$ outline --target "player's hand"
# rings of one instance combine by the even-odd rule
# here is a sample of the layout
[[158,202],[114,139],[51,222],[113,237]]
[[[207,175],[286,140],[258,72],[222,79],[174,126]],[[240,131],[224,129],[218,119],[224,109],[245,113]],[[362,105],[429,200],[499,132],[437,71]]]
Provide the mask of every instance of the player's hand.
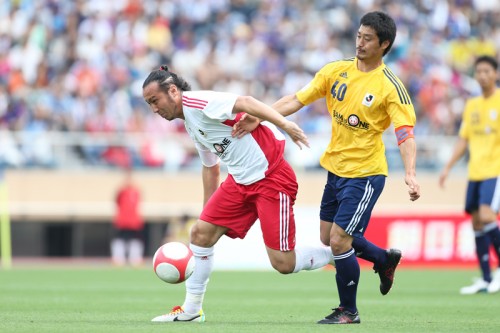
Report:
[[405,178],[405,182],[408,186],[409,188],[408,192],[410,197],[410,200],[413,201],[417,200],[420,196],[420,187],[414,175],[406,175]]
[[445,183],[448,176],[448,170],[444,169],[446,170],[443,170],[439,177],[439,186],[444,189],[445,187]]
[[245,113],[244,113],[238,122],[236,122],[233,126],[232,132],[231,133],[232,137],[242,138],[245,135],[255,130],[260,123],[260,121],[258,118]]
[[282,128],[290,137],[293,141],[294,143],[298,145],[301,150],[302,148],[302,144],[310,148],[309,144],[308,139],[303,130],[295,123],[287,120],[283,127]]

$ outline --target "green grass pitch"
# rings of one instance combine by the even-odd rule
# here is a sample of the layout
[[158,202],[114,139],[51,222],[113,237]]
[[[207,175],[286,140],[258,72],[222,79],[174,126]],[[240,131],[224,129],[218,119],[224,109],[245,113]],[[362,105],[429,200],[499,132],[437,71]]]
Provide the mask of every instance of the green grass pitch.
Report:
[[459,295],[458,291],[461,286],[470,282],[476,272],[464,270],[421,270],[399,269],[396,276],[396,284],[387,296],[380,295],[378,289],[378,276],[368,269],[363,270],[358,291],[358,305],[362,324],[335,326],[314,323],[329,313],[331,307],[339,305],[333,271],[305,272],[284,276],[276,272],[233,272],[217,271],[213,273],[205,299],[204,309],[206,314],[207,323],[150,323],[151,318],[168,311],[171,307],[182,303],[184,296],[184,285],[169,285],[159,280],[150,269],[88,268],[77,268],[16,268],[10,271],[0,271],[0,332],[11,333],[17,332],[36,333],[51,332],[214,332],[218,333],[233,332],[328,332],[332,331],[382,333],[399,332],[500,332],[500,294],[464,296]]

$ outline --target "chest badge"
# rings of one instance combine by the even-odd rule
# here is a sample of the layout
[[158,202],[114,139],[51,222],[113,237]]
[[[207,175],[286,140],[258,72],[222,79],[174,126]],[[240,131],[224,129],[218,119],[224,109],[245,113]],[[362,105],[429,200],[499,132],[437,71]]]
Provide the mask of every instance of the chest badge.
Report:
[[375,98],[374,94],[368,93],[364,96],[362,103],[364,105],[368,107],[370,107],[372,104]]
[[491,109],[489,113],[490,113],[490,119],[494,121],[496,120],[498,115],[497,116],[497,111],[495,109]]

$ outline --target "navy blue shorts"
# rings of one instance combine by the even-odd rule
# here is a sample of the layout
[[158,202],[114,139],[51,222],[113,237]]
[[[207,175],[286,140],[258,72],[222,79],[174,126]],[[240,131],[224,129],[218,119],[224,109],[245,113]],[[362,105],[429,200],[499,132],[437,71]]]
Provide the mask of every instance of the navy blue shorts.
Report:
[[480,205],[487,205],[491,207],[493,211],[499,213],[500,203],[500,181],[497,180],[500,178],[491,178],[481,181],[469,181],[467,187],[465,207],[465,211],[470,214],[473,212],[478,210]]
[[320,219],[327,222],[335,223],[343,229],[347,234],[358,237],[362,237],[366,230],[370,219],[373,208],[384,188],[386,176],[379,175],[362,178],[345,178],[337,176],[329,172],[322,199],[320,211]]

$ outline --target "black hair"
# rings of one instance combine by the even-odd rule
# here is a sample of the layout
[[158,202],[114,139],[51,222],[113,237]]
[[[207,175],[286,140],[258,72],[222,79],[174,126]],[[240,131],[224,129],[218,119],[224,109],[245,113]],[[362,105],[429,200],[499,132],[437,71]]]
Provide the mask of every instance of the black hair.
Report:
[[172,83],[173,84],[182,91],[190,91],[192,86],[188,83],[181,77],[174,73],[169,70],[167,65],[161,65],[159,69],[152,71],[148,76],[144,82],[142,87],[143,89],[151,83],[156,81],[161,89],[166,92]]
[[484,56],[480,56],[475,60],[474,67],[477,67],[478,64],[484,62],[489,64],[493,67],[496,72],[498,68],[498,63],[496,59],[493,57],[486,55],[482,55]]
[[383,12],[377,11],[366,13],[360,20],[360,25],[371,27],[376,33],[379,40],[379,45],[386,41],[389,41],[389,45],[384,51],[383,55],[385,56],[391,49],[395,39],[397,30],[396,25],[393,19],[387,14]]

